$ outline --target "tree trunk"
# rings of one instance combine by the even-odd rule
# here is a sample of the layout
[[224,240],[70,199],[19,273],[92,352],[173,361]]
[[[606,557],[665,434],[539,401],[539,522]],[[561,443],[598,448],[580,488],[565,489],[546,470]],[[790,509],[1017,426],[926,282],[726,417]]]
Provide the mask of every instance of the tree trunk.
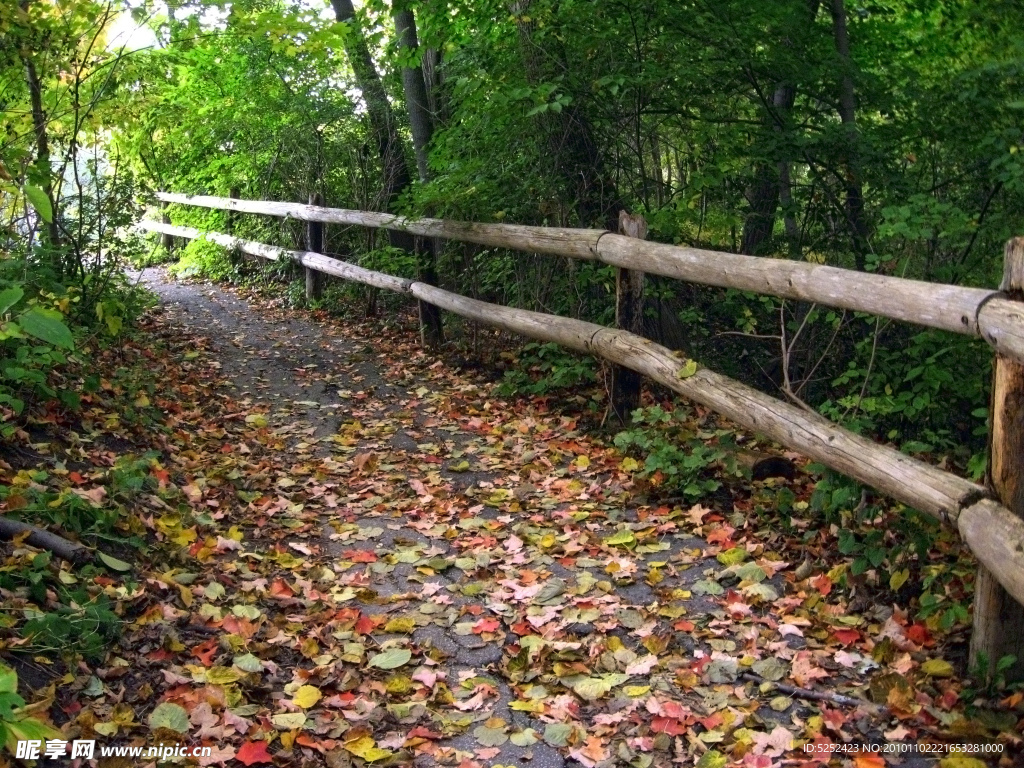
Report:
[[[388,99],[379,74],[372,59],[364,34],[356,19],[352,0],[331,0],[338,21],[348,23],[352,32],[345,36],[344,47],[366,105],[383,170],[383,194],[385,210],[394,212],[396,202],[401,193],[410,186],[411,180],[394,114]],[[401,233],[389,233],[400,237],[391,237],[391,244],[412,251],[412,238]]]
[[[26,53],[22,57],[25,69],[26,84],[29,91],[32,122],[36,148],[36,164],[41,172],[46,172],[46,180],[43,188],[51,206],[51,220],[46,223],[45,231],[49,245],[56,250],[62,245],[58,223],[58,209],[51,176],[50,155],[48,140],[46,115],[42,103],[42,84],[34,63]],[[23,11],[27,11],[29,6],[28,0],[22,0],[20,6]]]
[[[578,94],[574,94],[572,102],[560,111],[548,110],[539,115],[538,120],[557,175],[565,182],[568,191],[573,194],[580,225],[585,227],[600,224],[610,231],[616,231],[618,226],[618,211],[626,207],[621,203],[614,183],[608,176],[588,118],[581,108]],[[515,0],[510,5],[519,35],[525,72],[529,83],[535,86],[554,79],[557,73],[550,70],[543,57],[548,54],[540,49],[535,38],[536,24],[528,18],[532,0]],[[552,52],[562,72],[568,71],[568,61],[563,49]]]
[[[417,67],[402,67],[402,77],[412,136],[415,158],[420,180],[425,183],[429,178],[428,159],[428,147],[433,135],[434,121],[430,111],[429,100],[423,70]],[[412,56],[418,51],[418,42],[414,11],[394,9],[393,13],[396,35],[404,56]]]
[[[429,179],[428,152],[434,129],[434,120],[429,108],[428,94],[423,71],[421,67],[403,67],[402,77],[413,142],[414,153],[420,181],[425,184]],[[435,348],[443,342],[443,329],[440,309],[426,302],[419,301],[419,309],[422,344],[428,348]],[[396,36],[405,56],[412,56],[417,52],[418,44],[414,11],[394,9],[393,14]],[[435,238],[419,238],[419,279],[431,285],[437,285],[436,259],[439,248]]]
[[847,19],[844,0],[831,0],[831,11],[835,44],[841,67],[839,113],[845,132],[845,177],[844,181],[846,197],[845,212],[851,232],[856,268],[863,271],[866,264],[866,256],[869,250],[869,229],[864,211],[863,184],[860,166],[858,130],[856,124],[856,103]]
[[[748,195],[750,209],[744,222],[740,253],[751,255],[762,255],[770,241],[774,228],[781,191],[781,179],[779,173],[779,161],[764,157],[757,165],[754,182]],[[796,89],[791,85],[782,83],[777,86],[773,96],[772,109],[765,120],[775,135],[781,136],[795,101]]]

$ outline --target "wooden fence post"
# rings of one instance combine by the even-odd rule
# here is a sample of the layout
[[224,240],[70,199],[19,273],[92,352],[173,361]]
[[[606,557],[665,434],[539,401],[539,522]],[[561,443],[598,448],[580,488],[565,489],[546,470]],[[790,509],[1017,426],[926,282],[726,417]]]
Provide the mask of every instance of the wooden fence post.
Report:
[[[616,324],[618,328],[639,335],[643,335],[644,283],[644,272],[617,267],[616,282]],[[620,365],[615,365],[612,370],[612,382],[611,403],[614,413],[623,425],[629,424],[631,412],[639,407],[642,377],[634,371]],[[641,215],[631,215],[623,210],[619,216],[620,234],[633,238],[646,239],[648,225]]]
[[[998,500],[1015,515],[1024,519],[1024,365],[998,354],[995,358],[992,389],[989,482]],[[979,565],[975,588],[971,650],[971,667],[975,668],[984,656],[990,672],[1000,659],[1009,655],[1016,656],[1016,663],[1004,673],[1008,681],[1024,680],[1024,606],[1011,597],[987,569]],[[1008,241],[1005,248],[1004,273],[1001,288],[1011,300],[1024,301],[1024,236]]]
[[[168,255],[172,254],[174,249],[174,238],[171,234],[164,233],[161,237],[161,244],[166,251]],[[169,224],[171,223],[169,215],[167,211],[170,203],[164,202],[162,205],[161,221],[165,224]]]
[[[418,299],[418,310],[420,322],[421,343],[425,349],[436,351],[444,342],[443,322],[440,308]],[[427,237],[415,237],[415,244],[416,255],[419,263],[418,272],[419,280],[429,285],[437,285],[436,259],[439,248],[439,239]]]
[[[225,229],[226,233],[230,235],[235,235],[236,212],[228,210],[226,214]],[[233,200],[239,199],[240,192],[237,187],[231,187],[229,190],[229,198]]]
[[[318,271],[305,267],[305,294],[307,301],[318,300],[322,298],[323,286],[323,274]],[[324,226],[322,222],[307,221],[307,250],[316,253],[323,253],[324,245]],[[323,197],[318,193],[310,193],[309,198],[309,205],[323,206]]]

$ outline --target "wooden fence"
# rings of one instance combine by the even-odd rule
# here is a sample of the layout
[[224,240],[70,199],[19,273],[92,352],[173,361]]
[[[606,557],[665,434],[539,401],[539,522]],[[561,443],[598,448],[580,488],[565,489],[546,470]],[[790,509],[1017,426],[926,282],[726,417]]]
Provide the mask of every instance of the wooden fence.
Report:
[[1024,395],[1024,237],[1007,243],[1003,285],[999,291],[943,285],[798,262],[754,257],[646,242],[624,222],[628,236],[597,230],[468,223],[431,219],[404,219],[393,215],[300,204],[159,193],[162,202],[297,219],[312,222],[367,226],[537,253],[600,261],[619,267],[619,308],[637,305],[623,294],[636,290],[637,273],[651,273],[718,287],[727,287],[872,314],[986,339],[996,353],[992,406],[990,483],[982,486],[912,458],[835,425],[826,419],[700,366],[635,333],[635,324],[620,310],[617,330],[578,320],[482,302],[423,283],[370,270],[311,251],[297,251],[157,221],[140,221],[140,229],[185,238],[204,237],[221,245],[267,259],[295,261],[311,273],[322,273],[411,296],[461,316],[523,335],[598,356],[644,376],[753,430],[936,518],[956,529],[980,562],[975,598],[971,650],[973,660],[987,659],[990,665],[1010,653],[1019,659],[1010,676],[1024,677]]

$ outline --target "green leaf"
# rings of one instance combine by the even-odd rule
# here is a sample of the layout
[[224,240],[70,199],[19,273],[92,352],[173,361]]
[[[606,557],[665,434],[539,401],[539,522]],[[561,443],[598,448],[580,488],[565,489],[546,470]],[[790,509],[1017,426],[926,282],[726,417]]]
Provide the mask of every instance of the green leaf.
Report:
[[545,742],[551,746],[558,747],[567,746],[569,738],[573,731],[573,725],[562,723],[550,723],[546,725],[543,736]]
[[62,320],[59,313],[34,306],[19,317],[19,324],[24,332],[54,346],[73,350],[74,340],[70,330]]
[[623,529],[604,539],[603,544],[610,546],[629,546],[635,544],[637,540],[634,533],[627,529]]
[[47,223],[51,223],[53,219],[53,214],[51,202],[45,191],[40,187],[33,185],[26,185],[24,189],[27,199],[42,219]]
[[400,648],[394,648],[375,655],[369,661],[367,666],[376,667],[386,670],[394,669],[398,667],[402,666],[410,661],[412,655],[410,649]]
[[125,572],[130,571],[132,568],[131,564],[101,552],[99,552],[98,557],[103,564],[114,571]]
[[189,718],[185,709],[176,703],[165,702],[158,705],[149,716],[148,721],[151,729],[165,728],[180,733],[185,733],[189,728]]
[[474,730],[473,734],[479,743],[486,747],[497,747],[506,743],[509,738],[505,728],[492,728],[485,725],[481,725]]
[[253,673],[257,673],[262,672],[262,663],[257,657],[250,653],[238,656],[235,656],[233,660],[233,666],[246,672]]
[[528,728],[523,731],[511,734],[510,739],[513,744],[520,747],[529,747],[536,743],[540,740],[536,731],[532,728]]
[[4,314],[24,296],[24,292],[20,286],[12,286],[0,292],[0,315]]
[[61,737],[61,733],[45,723],[33,717],[28,717],[23,719],[12,722],[8,721],[4,723],[16,740],[39,740],[56,739]]
[[690,359],[678,369],[676,374],[677,378],[682,379],[688,378],[692,376],[697,372],[698,366],[697,361]]
[[0,664],[0,693],[16,693],[18,680],[16,671],[5,665]]
[[728,760],[723,754],[715,750],[710,750],[704,753],[696,765],[699,768],[723,768],[727,764]]

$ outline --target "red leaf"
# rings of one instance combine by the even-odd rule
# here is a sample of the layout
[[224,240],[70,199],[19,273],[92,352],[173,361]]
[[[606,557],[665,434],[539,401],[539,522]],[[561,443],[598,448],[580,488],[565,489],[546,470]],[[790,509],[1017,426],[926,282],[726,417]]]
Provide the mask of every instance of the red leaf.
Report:
[[668,717],[660,716],[653,718],[651,728],[654,732],[665,733],[671,735],[680,735],[685,734],[687,730],[687,726],[678,720]]
[[407,739],[418,738],[437,740],[443,737],[441,733],[433,731],[426,727],[422,726],[417,726],[410,731],[407,736]]
[[268,763],[272,762],[272,757],[267,751],[268,742],[263,741],[256,742],[248,742],[239,749],[235,757],[240,762],[248,766],[256,764]]
[[343,557],[353,562],[366,563],[371,563],[376,562],[378,558],[374,552],[370,550],[350,550],[344,553],[343,552]]
[[922,623],[917,623],[905,628],[904,633],[907,638],[918,645],[926,645],[932,639],[928,630]]
[[212,638],[192,648],[192,655],[199,659],[204,666],[209,667],[213,665],[214,661],[214,657],[219,648],[219,644],[217,640]]
[[283,579],[279,578],[272,582],[270,590],[270,594],[275,597],[282,598],[290,598],[294,596],[294,592],[287,583]]
[[830,592],[832,588],[832,581],[827,575],[823,574],[811,580],[812,586],[823,596],[827,596]]
[[833,633],[838,641],[846,645],[850,645],[860,639],[861,635],[859,631],[854,629],[836,629]]
[[472,627],[472,632],[476,634],[492,633],[498,630],[501,625],[497,619],[491,618],[483,618]]
[[379,616],[372,616],[362,615],[355,624],[354,631],[358,634],[369,634],[378,626],[383,623],[385,617]]

